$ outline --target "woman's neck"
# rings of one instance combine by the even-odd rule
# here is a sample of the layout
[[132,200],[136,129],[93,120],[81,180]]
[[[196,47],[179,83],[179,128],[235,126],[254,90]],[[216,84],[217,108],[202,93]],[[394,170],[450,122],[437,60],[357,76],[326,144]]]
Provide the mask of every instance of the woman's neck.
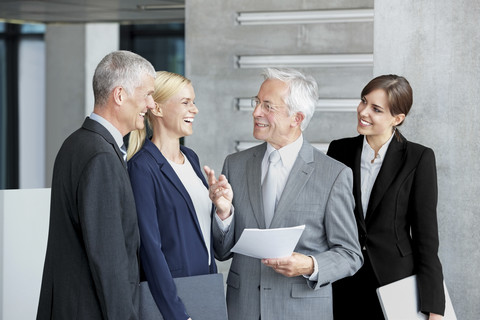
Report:
[[167,132],[162,132],[154,130],[153,135],[151,140],[157,147],[160,151],[164,157],[173,162],[179,164],[183,164],[185,160],[183,155],[180,149],[180,142],[179,138],[169,136]]

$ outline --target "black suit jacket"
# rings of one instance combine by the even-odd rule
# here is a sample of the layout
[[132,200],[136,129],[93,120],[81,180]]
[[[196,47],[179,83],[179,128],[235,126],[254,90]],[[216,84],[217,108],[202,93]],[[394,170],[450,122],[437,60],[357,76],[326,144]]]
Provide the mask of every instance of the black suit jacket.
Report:
[[125,163],[120,150],[108,130],[95,121],[87,118],[82,127],[65,140],[55,160],[51,193],[50,226],[37,319],[138,319],[138,295],[139,271],[138,264],[139,236],[135,204]]
[[362,250],[368,254],[375,275],[380,285],[384,285],[417,273],[421,311],[443,314],[445,303],[442,268],[438,256],[439,243],[436,211],[437,201],[437,183],[435,157],[433,150],[418,144],[409,142],[400,134],[401,140],[393,138],[386,153],[384,161],[372,189],[365,219],[361,202],[360,162],[364,136],[362,135],[352,138],[347,138],[331,142],[327,154],[349,166],[353,170],[354,180],[353,191],[356,203],[355,213],[359,234],[359,239]]

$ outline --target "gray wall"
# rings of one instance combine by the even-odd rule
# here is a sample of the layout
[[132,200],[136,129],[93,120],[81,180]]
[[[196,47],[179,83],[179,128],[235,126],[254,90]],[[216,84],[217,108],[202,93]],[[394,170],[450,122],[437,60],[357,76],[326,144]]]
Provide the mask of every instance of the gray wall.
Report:
[[375,0],[374,75],[389,73],[403,74],[410,82],[414,92],[414,103],[411,114],[407,117],[403,131],[408,139],[433,147],[436,154],[439,191],[438,215],[440,239],[440,255],[443,265],[445,279],[458,319],[478,319],[480,312],[480,251],[478,247],[480,242],[480,182],[480,171],[478,134],[480,130],[478,105],[480,101],[480,34],[479,30],[480,4],[477,0],[453,1],[443,0],[419,1],[391,0],[387,1]]

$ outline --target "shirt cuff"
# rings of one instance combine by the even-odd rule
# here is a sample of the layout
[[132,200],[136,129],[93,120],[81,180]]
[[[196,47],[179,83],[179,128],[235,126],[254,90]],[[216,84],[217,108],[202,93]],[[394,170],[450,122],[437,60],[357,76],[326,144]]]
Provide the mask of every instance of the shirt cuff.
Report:
[[313,259],[314,265],[314,270],[312,274],[310,275],[303,275],[304,277],[310,281],[314,282],[318,281],[318,265],[317,261],[314,256],[309,256]]
[[231,209],[231,213],[230,216],[226,219],[222,221],[216,213],[215,216],[215,217],[217,224],[222,232],[224,232],[224,233],[228,231],[234,215],[234,208],[232,205]]

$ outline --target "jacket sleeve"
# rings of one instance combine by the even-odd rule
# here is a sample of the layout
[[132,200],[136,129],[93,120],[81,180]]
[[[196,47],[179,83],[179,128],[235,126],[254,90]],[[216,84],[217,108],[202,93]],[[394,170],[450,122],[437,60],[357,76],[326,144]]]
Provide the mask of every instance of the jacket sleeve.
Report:
[[[363,265],[363,257],[358,240],[358,233],[354,213],[354,202],[353,195],[351,191],[353,180],[351,168],[344,167],[339,173],[332,187],[326,204],[324,225],[330,250],[315,255],[318,265],[318,279],[316,284],[316,288],[354,274]],[[313,284],[309,283],[310,287]]]
[[416,169],[415,174],[409,209],[412,214],[412,237],[415,250],[418,285],[421,311],[428,313],[444,314],[445,300],[443,281],[442,267],[438,255],[439,240],[438,235],[437,214],[436,210],[438,193],[437,186],[436,164],[433,150],[426,148],[420,158]]
[[[218,222],[215,216],[212,219],[212,227],[213,245],[215,253],[215,256],[218,260],[223,261],[227,260],[234,255],[230,252],[235,243],[234,235],[235,225],[235,218],[234,216],[226,232],[219,227]],[[228,166],[229,168],[229,156],[225,160],[222,171],[226,178],[230,180]]]
[[133,304],[133,298],[139,279],[129,279],[129,261],[127,249],[127,245],[132,239],[124,233],[123,219],[126,214],[135,214],[123,212],[122,203],[126,190],[131,190],[128,186],[128,177],[125,171],[124,177],[118,176],[125,170],[117,155],[113,153],[104,152],[98,154],[89,161],[79,182],[77,193],[78,209],[82,235],[84,239],[86,254],[88,258],[99,302],[105,319],[138,319],[137,311]]
[[177,295],[177,291],[167,262],[162,250],[162,244],[157,213],[158,210],[162,210],[161,203],[157,204],[157,200],[159,197],[156,193],[156,188],[154,180],[155,173],[145,164],[146,163],[129,162],[129,173],[136,204],[141,241],[141,245],[140,254],[142,266],[152,294],[156,303],[164,318],[165,319],[173,319],[184,320],[189,318],[183,303]]

